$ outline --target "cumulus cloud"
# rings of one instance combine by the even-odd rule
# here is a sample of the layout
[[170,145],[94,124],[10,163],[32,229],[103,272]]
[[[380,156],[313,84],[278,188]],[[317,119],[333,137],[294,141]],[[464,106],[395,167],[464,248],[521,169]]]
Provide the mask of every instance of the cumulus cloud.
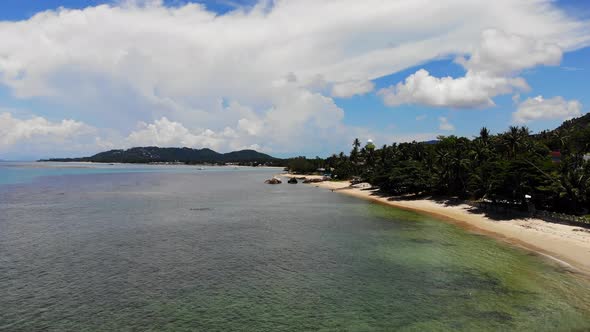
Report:
[[469,59],[460,56],[456,61],[464,66],[468,71],[479,72],[484,72],[494,76],[511,74],[527,68],[531,68],[540,65],[544,65],[555,66],[560,64],[562,56],[562,49],[555,43],[547,42],[541,39],[533,37],[527,37],[516,34],[511,34],[503,31],[492,29],[488,29],[482,32],[481,42],[477,49],[472,53]]
[[20,119],[13,117],[11,113],[5,112],[0,114],[0,149],[5,150],[18,143],[26,143],[44,141],[45,143],[50,142],[54,143],[61,142],[74,137],[84,135],[93,132],[92,128],[81,122],[68,119],[57,122],[51,122],[44,118],[36,116],[29,119]]
[[[61,106],[54,118],[75,118],[105,129],[112,128],[125,138],[139,120],[145,123],[135,138],[158,135],[153,142],[206,142],[221,149],[256,144],[276,151],[297,152],[303,145],[320,141],[346,145],[357,129],[343,126],[344,111],[335,105],[332,96],[345,97],[373,91],[372,80],[442,56],[462,54],[471,56],[459,61],[472,73],[459,82],[429,77],[422,72],[413,78],[417,87],[402,89],[399,98],[387,98],[392,104],[422,102],[437,105],[456,104],[460,107],[492,104],[493,95],[525,87],[524,82],[507,74],[524,66],[554,63],[559,49],[568,51],[584,46],[590,41],[587,23],[569,17],[557,8],[552,0],[510,1],[449,0],[444,3],[416,1],[347,0],[335,1],[296,0],[261,1],[249,8],[242,8],[220,15],[207,10],[205,6],[192,3],[167,8],[161,0],[117,2],[78,10],[61,9],[43,12],[21,22],[0,22],[0,82],[18,98],[48,100]],[[180,124],[189,131],[182,137],[165,135],[166,127]],[[427,89],[441,89],[448,92],[427,95]],[[519,55],[526,50],[535,56],[525,60]],[[511,45],[504,55],[495,45]],[[497,32],[480,35],[487,27],[495,27]],[[473,86],[464,99],[458,94]],[[228,127],[234,134],[223,135]],[[341,135],[340,143],[336,142],[336,134]],[[519,59],[506,59],[517,54]],[[106,137],[101,144],[108,145]],[[421,24],[416,24],[418,14]]]
[[129,144],[133,146],[163,146],[200,147],[217,148],[225,136],[232,136],[233,131],[227,127],[227,131],[216,133],[208,129],[198,132],[192,132],[185,127],[181,123],[170,121],[165,116],[151,124],[144,123],[140,123],[139,129],[131,133],[127,139]]
[[[139,123],[139,129],[130,134],[126,141],[127,145],[163,145],[170,146],[177,145],[191,147],[208,147],[216,150],[227,151],[257,146],[267,152],[291,150],[296,151],[308,144],[314,144],[318,137],[331,135],[337,130],[343,130],[341,123],[344,113],[330,98],[302,89],[290,89],[281,93],[279,98],[271,98],[274,104],[260,113],[251,107],[232,102],[221,110],[226,114],[228,126],[217,130],[209,128],[203,129],[187,129],[186,124],[176,121],[172,121],[165,117],[156,120],[152,123]],[[272,136],[272,140],[266,139]]]
[[361,95],[366,94],[374,90],[374,83],[370,81],[351,81],[349,82],[339,83],[335,84],[332,88],[332,96],[337,97],[343,98],[347,98],[351,97],[355,95]]
[[517,111],[513,113],[513,121],[516,123],[523,123],[536,120],[549,119],[567,120],[581,115],[582,105],[578,100],[574,100],[566,101],[563,97],[559,96],[550,99],[546,99],[542,96],[538,96],[533,98],[529,98],[525,100],[518,105]]
[[101,132],[96,128],[79,121],[68,119],[54,121],[38,116],[15,116],[21,111],[15,110],[0,112],[0,159],[27,159],[57,157],[69,157],[78,156],[82,153],[93,153],[112,147],[112,140],[108,130],[102,133],[105,138],[101,137]]
[[378,93],[383,99],[385,104],[389,106],[396,106],[404,104],[417,104],[438,107],[468,108],[494,106],[493,97],[500,94],[511,93],[514,89],[525,90],[529,89],[527,83],[521,78],[496,77],[480,72],[468,72],[464,77],[456,78],[448,77],[438,78],[431,76],[428,71],[421,69],[406,78],[405,82],[396,85],[379,91]]
[[440,130],[449,131],[454,131],[455,129],[454,125],[449,122],[449,120],[445,117],[439,117],[439,128]]
[[482,32],[479,46],[473,51],[468,59],[461,56],[455,61],[465,67],[466,73],[462,78],[445,77],[439,78],[431,76],[428,71],[421,69],[396,85],[379,91],[387,106],[397,106],[403,104],[418,104],[436,107],[469,108],[488,107],[495,105],[493,98],[500,95],[529,90],[527,82],[523,78],[515,76],[522,70],[540,65],[559,65],[562,57],[562,48],[555,43],[551,43],[535,37],[527,37],[515,34],[511,34],[495,29],[489,29]]

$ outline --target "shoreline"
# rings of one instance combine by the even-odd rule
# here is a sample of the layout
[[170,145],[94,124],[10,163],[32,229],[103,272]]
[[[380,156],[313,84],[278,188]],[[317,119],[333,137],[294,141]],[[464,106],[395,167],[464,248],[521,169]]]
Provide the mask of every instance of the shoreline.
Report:
[[[473,232],[489,236],[501,241],[533,252],[571,271],[590,277],[590,231],[574,226],[552,223],[533,218],[501,220],[492,219],[481,213],[475,213],[473,207],[463,203],[449,205],[430,199],[419,199],[405,200],[393,197],[387,197],[375,195],[375,190],[370,190],[350,187],[350,181],[326,182],[311,183],[317,187],[350,196],[398,208],[432,216],[443,221],[452,223]],[[279,176],[288,177],[322,178],[320,176],[312,176],[285,174]]]

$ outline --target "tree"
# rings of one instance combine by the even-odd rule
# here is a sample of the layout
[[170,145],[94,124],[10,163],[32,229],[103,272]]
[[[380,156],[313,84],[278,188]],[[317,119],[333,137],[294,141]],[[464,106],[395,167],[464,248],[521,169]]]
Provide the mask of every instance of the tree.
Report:
[[[485,127],[481,128],[478,136],[472,139],[454,136],[442,136],[434,143],[411,142],[387,145],[377,148],[372,144],[366,144],[362,149],[359,139],[354,140],[349,158],[343,153],[328,158],[325,163],[335,170],[333,174],[342,179],[359,176],[384,191],[395,195],[418,194],[441,194],[491,200],[496,203],[517,206],[527,206],[527,194],[532,197],[531,201],[539,208],[553,211],[586,213],[590,205],[590,164],[583,157],[590,149],[590,116],[586,116],[588,125],[578,126],[571,125],[552,132],[542,132],[533,136],[528,128],[512,126],[502,133],[494,135]],[[548,152],[555,149],[562,150],[562,163],[552,162]]]

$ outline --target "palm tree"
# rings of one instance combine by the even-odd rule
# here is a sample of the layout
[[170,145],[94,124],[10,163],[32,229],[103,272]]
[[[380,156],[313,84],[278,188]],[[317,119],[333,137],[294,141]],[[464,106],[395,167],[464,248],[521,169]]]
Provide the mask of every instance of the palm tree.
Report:
[[355,138],[352,145],[353,147],[353,149],[357,149],[358,150],[360,148],[361,144],[360,140],[357,138]]
[[579,204],[587,200],[590,186],[590,170],[587,164],[583,162],[581,158],[568,158],[562,162],[560,174],[558,178],[559,188],[562,196],[569,199],[573,212],[578,212]]
[[528,130],[525,126],[520,128],[515,126],[510,126],[508,131],[501,135],[501,139],[503,147],[508,150],[508,157],[514,158],[522,145],[523,139],[525,136],[524,134],[528,135]]
[[489,130],[485,127],[483,127],[480,129],[480,133],[479,138],[484,145],[486,146],[489,144],[490,138],[490,134]]

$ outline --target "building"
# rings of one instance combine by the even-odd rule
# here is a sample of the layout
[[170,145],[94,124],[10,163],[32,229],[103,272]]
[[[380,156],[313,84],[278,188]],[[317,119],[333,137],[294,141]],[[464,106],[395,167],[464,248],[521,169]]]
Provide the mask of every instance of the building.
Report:
[[552,160],[552,162],[556,163],[560,163],[561,161],[561,152],[559,151],[551,151],[550,154],[550,156]]

